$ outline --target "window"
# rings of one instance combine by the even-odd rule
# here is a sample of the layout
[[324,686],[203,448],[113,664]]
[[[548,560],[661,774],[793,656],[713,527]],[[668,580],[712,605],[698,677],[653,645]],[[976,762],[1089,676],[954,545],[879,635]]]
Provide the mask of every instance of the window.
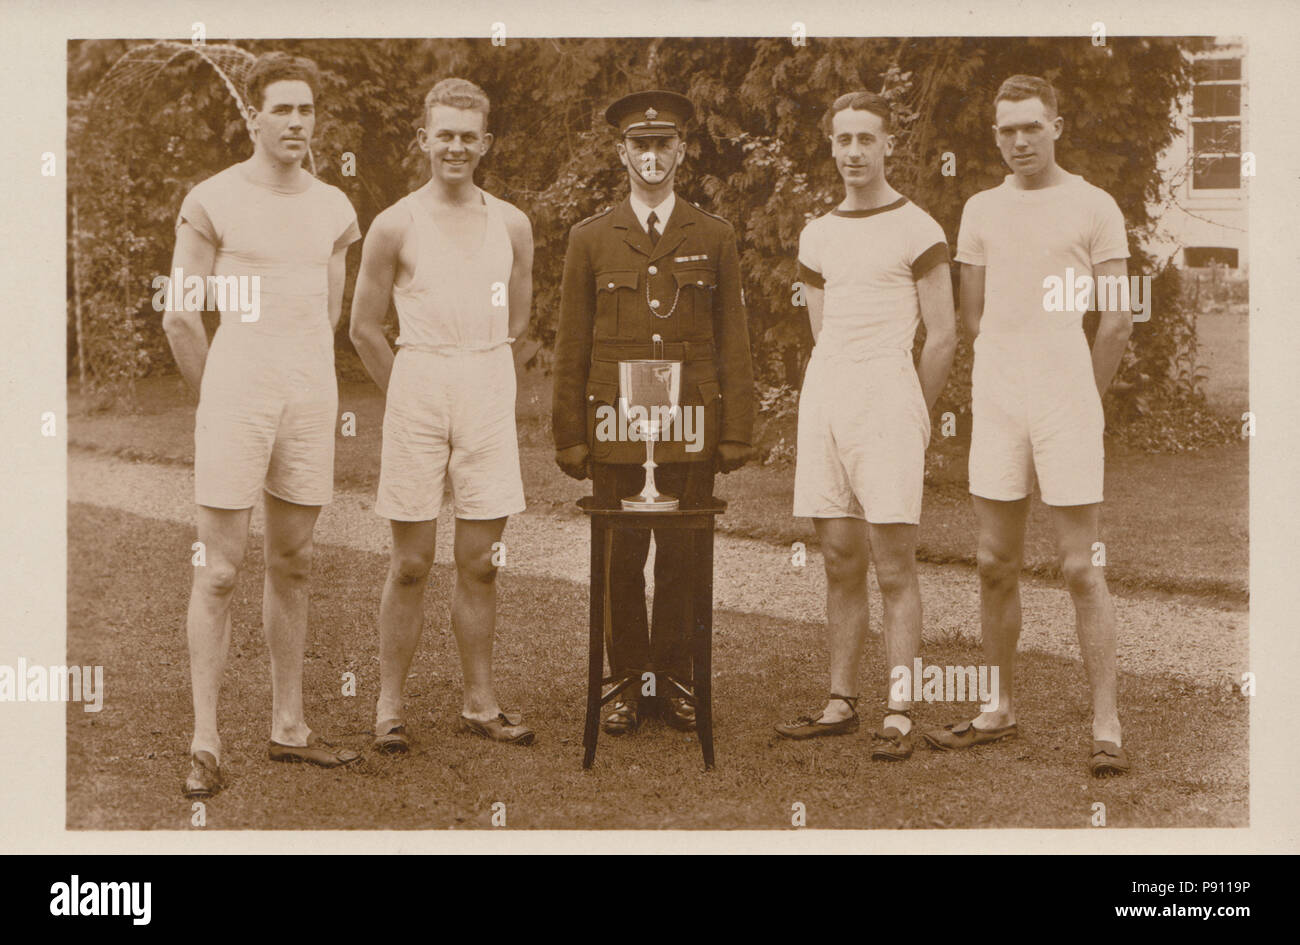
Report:
[[1196,268],[1220,265],[1233,269],[1238,268],[1238,252],[1237,248],[1217,247],[1185,247],[1183,251],[1184,257],[1184,266],[1190,268]]
[[1241,138],[1242,62],[1239,57],[1227,58],[1201,58],[1195,64],[1191,125],[1193,158],[1193,175],[1192,186],[1194,190],[1223,189],[1239,189],[1241,185]]

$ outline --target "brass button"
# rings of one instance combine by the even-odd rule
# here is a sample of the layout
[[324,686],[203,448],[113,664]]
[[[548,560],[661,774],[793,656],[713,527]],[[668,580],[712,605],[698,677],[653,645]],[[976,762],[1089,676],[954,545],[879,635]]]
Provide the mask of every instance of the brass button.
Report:
[[658,270],[656,266],[652,265],[648,267],[648,271],[649,275],[653,276],[657,274]]
[[652,309],[657,309],[661,306],[659,300],[655,299],[656,300],[651,300],[650,305]]
[[697,285],[703,286],[702,285],[704,284],[702,280],[697,280]]
[[588,400],[590,401],[594,401],[594,395],[590,394],[588,396]]
[[607,284],[607,288],[612,289],[615,287],[615,283],[611,281]]

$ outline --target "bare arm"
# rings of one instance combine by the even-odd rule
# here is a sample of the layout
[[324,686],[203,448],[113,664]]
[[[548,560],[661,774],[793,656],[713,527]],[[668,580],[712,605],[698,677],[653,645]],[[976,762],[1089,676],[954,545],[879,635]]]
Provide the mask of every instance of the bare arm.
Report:
[[[163,327],[173,354],[183,378],[196,393],[200,391],[202,376],[208,352],[208,344],[201,311],[176,310],[169,307],[163,317]],[[196,276],[205,280],[213,273],[216,251],[216,247],[188,222],[182,222],[178,228],[171,268],[171,272],[184,271],[186,279]],[[172,302],[180,303],[184,294],[178,286],[168,293]]]
[[916,284],[921,317],[927,331],[918,367],[918,374],[927,410],[932,410],[946,383],[956,349],[956,327],[950,271],[947,262],[933,266]]
[[518,369],[518,358],[524,347],[530,320],[533,285],[532,275],[534,255],[534,244],[531,224],[527,216],[521,211],[517,210],[507,218],[507,227],[510,235],[514,256],[508,288],[509,320],[509,336],[515,339],[512,347]]
[[985,267],[962,263],[960,273],[960,308],[962,323],[973,340],[978,334],[984,306]]
[[349,336],[369,375],[386,395],[395,355],[383,332],[383,319],[389,307],[402,236],[394,215],[386,211],[376,218],[364,240],[362,258],[352,301]]
[[824,306],[824,289],[813,287],[805,283],[803,287],[804,295],[807,305],[811,330],[815,345],[819,337],[822,325]]
[[346,260],[347,248],[343,247],[334,252],[330,259],[328,266],[328,311],[332,333],[337,329],[341,316],[341,312],[346,276]]
[[[1099,323],[1092,350],[1092,360],[1095,379],[1099,393],[1103,395],[1113,379],[1132,331],[1133,322],[1131,308],[1123,304],[1115,311],[1099,311]],[[1104,277],[1119,277],[1127,281],[1127,260],[1122,258],[1102,262],[1093,267],[1094,288],[1100,286]],[[1094,297],[1100,299],[1102,293],[1094,291]]]

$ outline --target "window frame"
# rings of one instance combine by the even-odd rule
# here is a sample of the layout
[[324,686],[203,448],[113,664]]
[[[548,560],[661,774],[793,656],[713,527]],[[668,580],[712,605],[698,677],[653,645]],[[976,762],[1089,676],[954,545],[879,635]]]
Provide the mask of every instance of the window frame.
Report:
[[[1244,54],[1235,51],[1218,54],[1208,54],[1197,57],[1196,63],[1235,61],[1238,65],[1236,77],[1222,78],[1193,79],[1192,101],[1189,107],[1189,151],[1192,164],[1188,190],[1193,194],[1203,195],[1225,194],[1242,191],[1241,166],[1244,138],[1243,114],[1245,105]],[[1198,116],[1195,112],[1195,91],[1201,87],[1222,87],[1235,85],[1238,89],[1237,114]],[[1218,125],[1230,126],[1235,124],[1237,129],[1237,151],[1198,151],[1196,147],[1196,128]],[[1202,173],[1209,177],[1211,166],[1227,159],[1235,159],[1237,171],[1232,186],[1212,186],[1198,185],[1197,178]],[[1201,166],[1207,166],[1203,173]]]

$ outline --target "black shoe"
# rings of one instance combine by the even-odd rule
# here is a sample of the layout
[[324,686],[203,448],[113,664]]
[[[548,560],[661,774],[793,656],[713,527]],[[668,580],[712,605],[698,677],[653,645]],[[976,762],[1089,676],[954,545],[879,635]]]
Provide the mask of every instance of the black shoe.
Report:
[[662,711],[662,718],[670,726],[680,731],[687,732],[692,732],[696,730],[696,711],[693,699],[682,697],[670,697],[665,700]]
[[602,723],[603,731],[611,735],[622,735],[634,733],[638,729],[640,721],[639,714],[639,707],[637,701],[625,701],[621,700],[616,702],[611,706],[611,710]]

